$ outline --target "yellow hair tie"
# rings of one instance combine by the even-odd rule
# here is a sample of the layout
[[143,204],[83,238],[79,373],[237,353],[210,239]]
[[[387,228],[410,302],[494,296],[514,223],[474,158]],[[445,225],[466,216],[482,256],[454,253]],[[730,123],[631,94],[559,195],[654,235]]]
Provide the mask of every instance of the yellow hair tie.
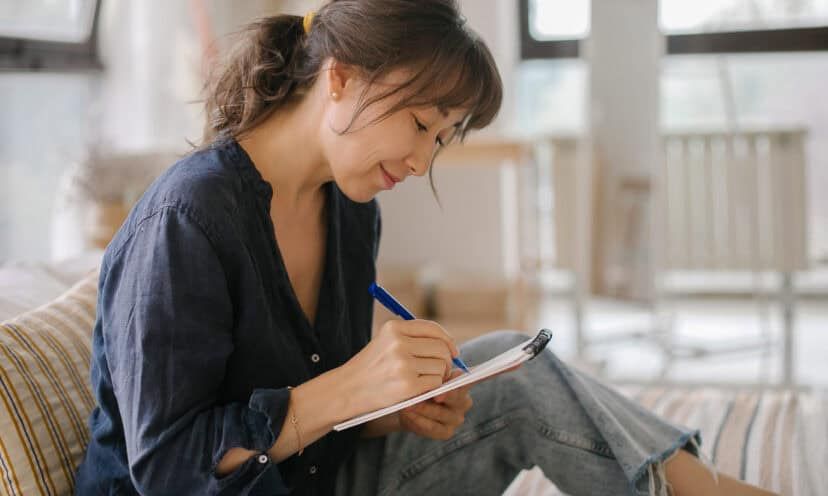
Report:
[[315,11],[311,11],[306,14],[305,15],[303,19],[303,25],[304,31],[307,35],[310,31],[312,22],[315,15]]

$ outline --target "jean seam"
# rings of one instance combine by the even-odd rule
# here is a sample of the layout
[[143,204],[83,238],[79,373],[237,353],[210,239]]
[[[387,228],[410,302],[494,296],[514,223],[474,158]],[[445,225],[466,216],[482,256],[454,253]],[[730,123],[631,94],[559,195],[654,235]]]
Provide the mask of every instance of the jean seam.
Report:
[[547,438],[559,444],[578,449],[609,458],[614,459],[614,455],[611,449],[607,443],[573,435],[572,433],[556,429],[542,422],[538,422],[539,431]]
[[608,444],[574,435],[568,432],[555,429],[540,421],[533,410],[522,408],[503,413],[499,416],[481,423],[465,432],[461,433],[447,442],[442,446],[411,462],[407,467],[400,471],[395,484],[390,485],[382,494],[386,495],[391,494],[402,484],[410,480],[438,460],[477,440],[481,439],[501,430],[512,423],[525,422],[527,416],[533,421],[539,433],[548,439],[561,445],[585,451],[612,459],[615,458]]

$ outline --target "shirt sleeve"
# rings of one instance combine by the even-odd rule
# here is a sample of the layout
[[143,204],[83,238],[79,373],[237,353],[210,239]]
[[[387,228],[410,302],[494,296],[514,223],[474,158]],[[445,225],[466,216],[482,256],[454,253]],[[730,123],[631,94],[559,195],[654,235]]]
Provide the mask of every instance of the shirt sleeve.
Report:
[[[131,480],[141,494],[247,494],[264,477],[272,494],[289,494],[283,478],[266,453],[278,437],[286,415],[290,392],[286,389],[256,389],[247,403],[218,404],[218,393],[224,378],[226,362],[233,349],[233,307],[222,265],[203,224],[194,221],[194,216],[175,207],[164,207],[139,223],[135,231],[113,258],[101,287],[104,348],[123,427]],[[259,452],[232,473],[222,477],[215,476],[215,467],[226,452],[235,446]]]

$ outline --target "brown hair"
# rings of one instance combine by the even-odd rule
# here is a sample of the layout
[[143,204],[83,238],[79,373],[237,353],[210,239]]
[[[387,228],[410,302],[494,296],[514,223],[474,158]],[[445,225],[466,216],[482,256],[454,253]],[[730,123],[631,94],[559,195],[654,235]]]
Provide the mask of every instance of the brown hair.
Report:
[[502,98],[502,83],[493,58],[485,44],[465,23],[454,0],[330,0],[314,14],[308,34],[303,30],[303,17],[288,15],[266,17],[251,24],[241,33],[243,37],[207,85],[206,109],[208,120],[204,135],[205,145],[221,137],[238,138],[259,124],[293,97],[303,94],[315,81],[325,60],[330,57],[343,63],[361,68],[368,82],[372,83],[389,71],[402,68],[411,70],[411,77],[400,85],[371,98],[362,97],[349,126],[340,133],[348,132],[359,114],[372,104],[403,91],[404,97],[375,120],[379,121],[402,108],[413,106],[435,106],[444,111],[461,108],[469,111],[457,134],[461,141],[469,129],[480,129],[488,125],[498,113]]

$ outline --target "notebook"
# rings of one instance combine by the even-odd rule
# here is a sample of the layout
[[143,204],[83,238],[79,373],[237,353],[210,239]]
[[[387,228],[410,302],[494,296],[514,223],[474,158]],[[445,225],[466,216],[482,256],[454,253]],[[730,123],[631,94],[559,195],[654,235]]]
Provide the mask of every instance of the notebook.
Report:
[[478,365],[470,367],[469,373],[458,376],[436,388],[420,395],[384,408],[355,417],[347,421],[334,426],[334,430],[341,431],[392,413],[430,398],[474,382],[480,381],[500,372],[532,359],[540,353],[547,345],[551,339],[552,333],[547,329],[541,329],[535,337],[531,337],[524,342]]

